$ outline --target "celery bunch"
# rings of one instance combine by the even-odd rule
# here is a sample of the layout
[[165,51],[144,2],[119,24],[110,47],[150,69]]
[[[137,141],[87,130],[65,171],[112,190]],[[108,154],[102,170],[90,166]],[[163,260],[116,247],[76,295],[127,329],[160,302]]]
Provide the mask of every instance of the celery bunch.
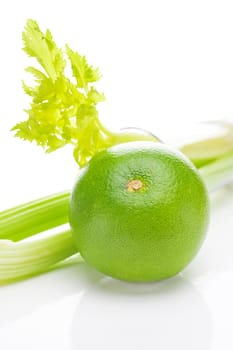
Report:
[[[84,167],[96,153],[108,147],[121,143],[132,141],[146,140],[158,142],[157,138],[151,134],[136,132],[123,132],[115,133],[108,130],[101,124],[98,114],[97,104],[105,99],[104,95],[96,89],[95,84],[101,77],[99,70],[89,65],[85,57],[74,51],[67,44],[64,51],[57,47],[49,30],[43,34],[35,20],[28,20],[23,34],[24,50],[29,56],[36,59],[41,69],[29,66],[26,71],[34,76],[35,86],[29,86],[23,83],[24,92],[31,97],[31,104],[26,111],[27,119],[19,123],[12,128],[16,136],[31,142],[35,142],[47,152],[52,152],[68,144],[73,145],[73,155],[79,167]],[[0,212],[0,283],[7,283],[46,271],[59,262],[77,253],[70,229],[63,230],[62,225],[68,223],[69,200],[70,192],[66,191]],[[182,145],[180,149],[198,168],[207,186],[210,191],[233,180],[233,124],[219,121],[219,125],[223,125],[225,132],[206,139]],[[47,235],[39,234],[53,228],[58,228],[58,233]],[[71,78],[67,73],[67,67],[70,67],[72,74]]]

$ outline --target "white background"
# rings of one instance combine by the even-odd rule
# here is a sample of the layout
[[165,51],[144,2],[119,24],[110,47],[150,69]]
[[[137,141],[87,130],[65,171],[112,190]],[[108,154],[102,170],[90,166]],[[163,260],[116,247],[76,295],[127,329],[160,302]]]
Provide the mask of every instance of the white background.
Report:
[[[106,94],[107,100],[101,107],[101,119],[109,128],[116,129],[127,126],[142,127],[155,133],[179,135],[183,123],[231,117],[233,112],[233,1],[186,0],[140,1],[79,1],[9,0],[0,4],[0,151],[1,158],[0,210],[16,204],[71,187],[77,170],[69,148],[47,155],[33,145],[14,139],[9,130],[15,123],[24,119],[23,109],[27,107],[29,101],[21,90],[21,80],[26,77],[23,68],[32,63],[21,50],[21,34],[27,18],[35,18],[43,29],[50,28],[57,43],[62,46],[67,42],[75,49],[86,55],[91,63],[100,67],[103,77],[100,87]],[[20,283],[0,288],[0,332],[1,350],[22,349],[26,350],[121,349],[149,349],[166,350],[175,349],[232,350],[233,276],[232,200],[233,192],[229,187],[212,196],[212,218],[208,236],[200,253],[184,272],[172,279],[160,283],[141,285],[123,283],[109,279],[89,268],[81,261],[74,266],[57,271]]]

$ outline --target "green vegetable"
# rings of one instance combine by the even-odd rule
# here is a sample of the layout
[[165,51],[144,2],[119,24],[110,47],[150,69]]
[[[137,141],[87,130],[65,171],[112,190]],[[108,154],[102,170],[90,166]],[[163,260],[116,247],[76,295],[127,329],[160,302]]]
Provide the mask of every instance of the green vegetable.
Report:
[[68,230],[45,238],[41,237],[34,241],[23,241],[14,243],[10,240],[0,240],[0,284],[4,284],[28,276],[32,276],[47,270],[60,261],[61,261],[76,253],[76,248],[75,248],[71,232]]
[[[95,153],[112,145],[120,143],[130,139],[134,140],[139,138],[152,140],[155,137],[148,135],[141,135],[130,134],[126,136],[120,133],[113,133],[107,130],[100,122],[98,117],[97,104],[105,100],[104,94],[98,92],[94,85],[101,77],[99,70],[88,64],[86,58],[73,50],[67,45],[65,52],[58,48],[55,43],[49,30],[44,33],[41,31],[37,23],[33,20],[28,20],[23,34],[24,50],[30,57],[35,57],[43,70],[40,70],[33,67],[29,67],[25,70],[34,76],[36,85],[32,87],[23,83],[23,87],[26,94],[30,96],[32,100],[30,107],[27,111],[28,119],[15,125],[12,129],[16,132],[16,136],[31,142],[34,141],[40,146],[44,148],[46,152],[52,152],[68,144],[73,145],[73,155],[80,167],[84,166],[91,158]],[[73,79],[68,77],[65,73],[65,68],[67,68],[67,60],[72,68]]]
[[[26,71],[33,75],[35,80],[35,85],[29,86],[23,82],[24,92],[29,95],[31,99],[30,107],[26,110],[27,120],[19,123],[12,128],[16,136],[31,142],[35,142],[47,152],[52,152],[68,144],[72,145],[74,158],[80,167],[84,167],[93,156],[107,148],[118,144],[133,141],[158,141],[153,135],[139,132],[123,132],[115,133],[108,130],[102,125],[98,117],[97,104],[104,100],[104,95],[97,90],[96,85],[101,76],[99,70],[88,64],[86,58],[73,50],[67,45],[64,51],[57,47],[49,30],[43,33],[36,22],[32,20],[28,20],[23,34],[24,50],[29,56],[36,59],[41,68],[28,67]],[[64,231],[60,226],[68,222],[68,213],[70,192],[66,191],[0,212],[0,283],[4,283],[46,271],[57,262],[61,261],[77,252],[69,229]],[[225,132],[203,140],[184,144],[179,148],[200,168],[200,172],[210,191],[215,188],[228,182],[232,179],[233,167],[233,128],[231,123],[224,123]],[[30,237],[56,227],[61,230],[58,234],[54,232],[51,236],[40,234],[31,241]],[[68,76],[67,72],[70,65],[72,76]]]

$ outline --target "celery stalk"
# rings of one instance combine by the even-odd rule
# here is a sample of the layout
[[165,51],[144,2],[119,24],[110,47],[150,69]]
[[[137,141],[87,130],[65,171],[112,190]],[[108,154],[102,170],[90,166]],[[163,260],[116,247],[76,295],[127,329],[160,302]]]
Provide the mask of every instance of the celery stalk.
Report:
[[232,151],[233,151],[233,123],[229,121],[221,120],[212,121],[201,123],[200,127],[205,126],[208,130],[214,127],[217,129],[215,133],[210,133],[203,138],[200,138],[192,141],[186,142],[178,146],[181,151],[198,167],[199,167],[223,156]]
[[211,163],[204,166],[199,169],[200,174],[205,182],[209,192],[211,192],[225,185],[229,184],[233,182],[233,152],[232,152],[220,158]]
[[[54,41],[51,32],[48,30],[43,33],[35,20],[28,20],[23,33],[24,51],[31,57],[37,60],[40,68],[29,67],[25,70],[34,76],[35,86],[29,86],[23,83],[24,92],[31,97],[30,107],[26,111],[28,119],[16,124],[12,129],[17,137],[31,142],[35,142],[47,152],[52,152],[68,144],[72,145],[74,158],[80,167],[84,167],[96,153],[111,146],[130,141],[141,140],[159,141],[153,134],[127,133],[112,133],[101,124],[98,115],[97,104],[105,100],[104,95],[96,90],[95,83],[99,81],[101,75],[98,69],[88,64],[86,58],[66,45],[65,51],[60,49]],[[32,240],[30,237],[68,222],[69,190],[0,212],[0,283],[6,283],[43,272],[77,252],[72,237],[71,230],[62,231],[52,235],[40,236]],[[211,137],[182,144],[179,148],[200,170],[201,175],[210,191],[232,180],[233,166],[233,124],[218,120],[218,125],[223,127],[224,131]],[[69,63],[72,73],[72,77],[68,76],[66,68]]]
[[68,222],[68,218],[69,198],[70,194],[67,190],[66,192],[59,193],[30,202],[4,211],[0,213],[0,239],[6,239],[14,241],[18,241],[36,234],[66,223]]
[[0,284],[4,284],[30,276],[36,275],[45,271],[58,262],[63,260],[76,253],[76,249],[72,237],[71,231],[68,230],[48,237],[40,238],[34,241],[13,242],[8,240],[0,240]]

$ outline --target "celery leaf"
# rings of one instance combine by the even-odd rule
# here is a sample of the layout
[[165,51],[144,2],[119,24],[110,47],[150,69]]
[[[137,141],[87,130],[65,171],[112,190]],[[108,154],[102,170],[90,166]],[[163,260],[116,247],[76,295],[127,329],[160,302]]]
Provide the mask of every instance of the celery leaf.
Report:
[[[28,114],[28,119],[17,124],[11,129],[15,131],[15,136],[31,142],[35,141],[38,145],[43,147],[46,152],[52,152],[68,144],[74,145],[74,158],[80,166],[84,166],[95,153],[107,147],[112,141],[112,135],[103,128],[98,117],[97,104],[105,99],[104,95],[96,90],[93,84],[99,80],[101,75],[98,69],[91,66],[87,61],[85,57],[74,51],[67,44],[65,52],[58,48],[53,39],[51,32],[48,29],[44,34],[40,29],[36,21],[32,20],[28,20],[22,35],[24,46],[23,50],[31,57],[36,58],[41,68],[30,66],[25,70],[32,75],[34,79],[34,84],[30,86],[23,82],[23,88],[25,93],[30,96],[31,100],[29,108],[24,111]],[[65,69],[68,62],[71,67],[73,77],[67,76]]]

